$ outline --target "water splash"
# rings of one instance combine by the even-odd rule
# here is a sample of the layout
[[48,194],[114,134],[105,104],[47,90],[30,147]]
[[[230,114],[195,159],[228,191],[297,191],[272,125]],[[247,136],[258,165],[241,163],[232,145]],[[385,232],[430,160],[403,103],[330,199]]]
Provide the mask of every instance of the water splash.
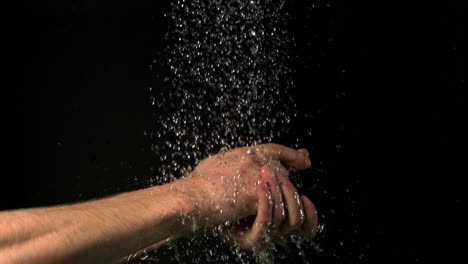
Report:
[[[296,114],[296,105],[290,93],[294,85],[292,78],[291,55],[289,51],[294,47],[294,41],[286,26],[290,18],[285,6],[285,0],[248,1],[242,0],[177,0],[172,2],[171,12],[167,15],[170,25],[165,38],[167,44],[162,57],[156,60],[161,62],[160,67],[168,70],[162,81],[162,85],[156,89],[150,88],[151,102],[155,109],[156,117],[155,131],[146,132],[153,141],[151,149],[159,159],[159,163],[153,172],[156,179],[155,184],[162,184],[170,182],[191,172],[194,164],[211,154],[237,147],[275,141],[279,138],[290,135],[289,127]],[[189,259],[188,263],[225,262],[256,263],[273,263],[276,258],[285,258],[280,252],[289,251],[277,249],[291,247],[286,242],[268,251],[251,255],[241,251],[236,247],[227,250],[225,244],[206,236],[196,239],[186,239],[168,246],[166,250],[172,252],[172,259],[182,264]],[[305,240],[296,239],[291,241],[297,246],[300,255],[304,247]],[[144,262],[150,258],[146,257],[139,262]]]
[[[283,8],[284,1],[231,1],[199,0],[191,1],[180,0],[172,2],[172,11],[168,16],[170,23],[170,29],[166,36],[167,44],[164,54],[166,58],[165,65],[169,70],[169,74],[165,76],[166,84],[152,98],[158,116],[153,150],[166,164],[164,174],[178,177],[189,172],[192,168],[188,166],[213,153],[217,153],[222,148],[230,148],[271,141],[286,134],[295,106],[289,92],[293,84],[291,77],[290,56],[287,51],[291,48],[292,38],[284,28],[289,16]],[[176,161],[184,161],[181,167]],[[169,156],[163,155],[170,152]]]

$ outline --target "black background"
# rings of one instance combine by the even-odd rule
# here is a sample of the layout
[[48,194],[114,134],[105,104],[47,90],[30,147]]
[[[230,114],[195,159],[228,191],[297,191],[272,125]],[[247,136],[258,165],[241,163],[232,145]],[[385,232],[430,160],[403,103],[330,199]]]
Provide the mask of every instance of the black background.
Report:
[[[466,217],[461,214],[466,201],[462,177],[467,175],[465,167],[466,137],[466,115],[462,110],[465,104],[462,56],[465,50],[462,21],[464,10],[459,3],[448,2],[410,6],[406,3],[373,3],[378,1],[344,1],[316,2],[314,8],[308,9],[312,2],[295,1],[291,6],[293,20],[290,30],[296,39],[296,98],[300,112],[309,112],[317,117],[311,120],[294,124],[298,130],[313,130],[313,139],[304,145],[312,150],[313,163],[321,176],[320,188],[325,189],[333,199],[320,197],[324,192],[308,193],[327,216],[325,236],[320,240],[325,251],[316,263],[392,263],[396,262],[425,263],[437,256],[449,263],[458,262],[463,254]],[[22,87],[14,112],[21,113],[11,137],[4,140],[16,143],[6,151],[12,170],[4,170],[1,209],[41,206],[85,200],[144,187],[143,182],[151,176],[149,167],[156,158],[149,150],[149,141],[142,132],[152,128],[154,118],[147,87],[153,84],[154,74],[148,68],[158,51],[162,49],[166,23],[162,15],[169,10],[168,1],[145,1],[122,3],[115,1],[32,1],[23,7],[22,19],[16,20],[13,53],[19,65]]]

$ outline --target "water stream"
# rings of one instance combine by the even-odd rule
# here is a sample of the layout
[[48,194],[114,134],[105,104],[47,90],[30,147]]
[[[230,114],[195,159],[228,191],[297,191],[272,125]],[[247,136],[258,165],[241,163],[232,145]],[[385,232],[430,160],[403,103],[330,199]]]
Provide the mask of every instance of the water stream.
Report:
[[[299,115],[291,92],[295,86],[292,76],[291,51],[294,47],[294,39],[286,28],[291,17],[285,6],[286,0],[257,1],[253,0],[177,0],[172,2],[171,11],[166,17],[170,27],[165,37],[166,48],[156,60],[153,66],[156,78],[160,80],[160,87],[150,87],[151,101],[155,110],[155,130],[146,132],[153,142],[151,148],[160,163],[154,169],[155,184],[164,184],[189,173],[199,160],[223,150],[259,143],[276,142],[281,139],[293,135],[290,124]],[[292,255],[304,263],[308,263],[307,254],[321,250],[317,244],[294,236],[286,238],[268,251],[251,254],[226,245],[217,239],[209,236],[202,236],[197,238],[186,238],[143,256],[134,263],[164,263],[168,261],[180,263],[283,263]],[[301,139],[297,138],[291,147],[299,147]]]

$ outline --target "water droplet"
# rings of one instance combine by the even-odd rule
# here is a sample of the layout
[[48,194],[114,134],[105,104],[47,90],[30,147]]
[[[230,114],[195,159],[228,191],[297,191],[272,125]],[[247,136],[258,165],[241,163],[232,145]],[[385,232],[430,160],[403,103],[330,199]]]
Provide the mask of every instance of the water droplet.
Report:
[[[165,183],[188,174],[199,161],[215,153],[238,147],[275,141],[284,138],[289,138],[299,147],[300,141],[296,135],[291,135],[290,126],[300,116],[290,92],[294,86],[292,70],[290,66],[292,61],[291,52],[294,42],[287,25],[289,15],[284,0],[276,1],[199,1],[174,0],[171,11],[166,17],[171,23],[165,38],[167,45],[161,55],[152,64],[161,63],[169,73],[165,76],[161,76],[156,90],[149,88],[151,94],[150,101],[155,112],[155,130],[146,134],[152,142],[151,149],[158,159],[153,175],[158,175],[155,184]],[[204,248],[205,254],[213,264],[224,257],[211,249]],[[239,192],[227,193],[225,199],[236,201]],[[234,253],[244,262],[245,255],[240,250]],[[192,224],[192,229],[197,227],[187,218],[182,218],[183,223]],[[264,259],[272,258],[276,254],[271,253],[262,255]],[[248,149],[246,154],[255,154],[254,149]],[[240,172],[236,176],[237,181],[243,178]],[[223,214],[223,208],[216,208],[217,212]],[[304,256],[306,251],[302,250],[300,254]],[[217,162],[221,166],[227,163]],[[310,130],[307,135],[312,136]]]

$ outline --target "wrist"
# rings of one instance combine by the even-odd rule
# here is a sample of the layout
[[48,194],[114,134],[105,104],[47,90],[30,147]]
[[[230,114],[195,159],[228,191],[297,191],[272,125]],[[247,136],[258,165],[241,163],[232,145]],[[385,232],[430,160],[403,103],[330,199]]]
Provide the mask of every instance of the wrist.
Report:
[[216,223],[212,219],[213,214],[210,211],[211,207],[209,204],[210,199],[205,194],[204,189],[206,188],[201,182],[191,178],[192,177],[187,177],[168,184],[168,188],[171,196],[176,201],[178,208],[178,220],[181,224],[181,229],[186,232],[196,232],[201,229]]

